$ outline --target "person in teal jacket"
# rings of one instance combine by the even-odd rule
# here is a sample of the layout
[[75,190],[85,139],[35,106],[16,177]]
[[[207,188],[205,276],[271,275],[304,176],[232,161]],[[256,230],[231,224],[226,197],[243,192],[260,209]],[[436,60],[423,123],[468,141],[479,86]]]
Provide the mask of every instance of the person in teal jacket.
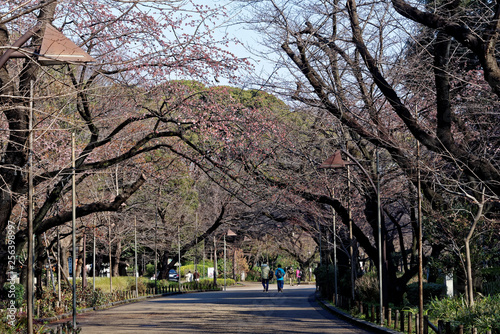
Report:
[[280,264],[278,264],[278,268],[276,269],[275,274],[277,281],[278,292],[283,292],[283,291],[285,272],[282,268]]

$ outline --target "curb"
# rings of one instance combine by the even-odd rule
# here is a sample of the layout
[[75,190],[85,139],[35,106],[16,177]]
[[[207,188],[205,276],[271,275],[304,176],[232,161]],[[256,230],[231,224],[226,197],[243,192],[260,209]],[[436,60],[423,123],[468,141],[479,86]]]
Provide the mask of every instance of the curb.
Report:
[[356,318],[336,308],[329,303],[327,299],[321,298],[316,292],[316,300],[320,303],[322,307],[338,317],[360,328],[371,331],[375,333],[386,334],[402,334],[401,332],[384,327],[367,321]]

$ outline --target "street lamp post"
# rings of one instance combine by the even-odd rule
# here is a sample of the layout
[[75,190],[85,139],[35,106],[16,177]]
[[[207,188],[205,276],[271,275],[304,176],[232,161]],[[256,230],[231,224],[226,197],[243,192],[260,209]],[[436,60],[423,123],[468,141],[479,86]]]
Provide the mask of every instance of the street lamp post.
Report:
[[223,260],[224,268],[224,291],[226,291],[226,235],[225,233],[223,237],[224,245],[224,262]]
[[[355,265],[353,255],[353,246],[352,223],[352,219],[350,209],[350,182],[349,178],[350,174],[349,169],[349,165],[353,164],[352,162],[346,161],[342,159],[340,150],[335,152],[335,153],[321,164],[319,168],[326,169],[343,168],[347,167],[348,175],[348,197],[347,195],[348,202],[349,236],[349,250],[351,269],[351,291],[353,301],[354,299],[354,275]],[[336,226],[335,213],[333,212],[333,221],[334,249],[334,286],[335,294],[334,298],[335,306],[337,303],[337,267],[336,244]],[[334,193],[332,190],[332,195]]]
[[73,317],[72,321],[73,329],[76,330],[76,187],[75,164],[75,134],[76,133],[72,132],[72,242],[73,246],[72,253],[72,271],[73,275],[72,279],[73,291],[73,308],[72,313]]
[[334,257],[334,303],[335,307],[337,305],[338,291],[338,283],[337,262],[337,258],[336,231],[336,218],[335,209],[334,211],[332,207],[332,212],[333,218],[332,216],[333,222],[333,237]]
[[[228,230],[224,235],[224,290],[225,292],[227,288],[226,275],[226,267],[227,251],[226,236],[234,239],[237,235],[236,233],[229,229]],[[234,274],[234,265],[235,257],[233,252],[233,279],[235,279]],[[234,244],[233,247],[234,249]]]
[[138,295],[138,272],[137,253],[137,230],[136,226],[137,220],[135,216],[134,225],[134,265],[135,285],[135,296],[137,299]]
[[[376,155],[376,163],[377,185],[374,184],[372,179],[368,173],[354,157],[350,153],[345,150],[339,150],[321,164],[319,168],[343,168],[349,165],[356,164],[363,172],[367,177],[370,183],[377,195],[377,218],[378,240],[377,244],[379,261],[378,266],[379,270],[379,291],[380,313],[380,321],[383,322],[383,285],[382,250],[381,233],[382,229],[381,224],[381,213],[380,206],[381,208],[379,174],[379,152],[377,148]],[[350,247],[351,263],[351,279],[353,279],[354,269],[353,270],[354,263],[353,258],[353,254],[351,249],[352,245],[352,220],[349,212]],[[342,160],[341,156],[341,152],[343,152],[353,161],[351,162]],[[353,281],[351,285],[355,285]],[[348,200],[350,197],[349,193]]]
[[382,234],[381,229],[382,231],[381,220],[381,215],[380,202],[381,204],[380,195],[380,184],[379,161],[379,152],[377,148],[376,155],[376,170],[377,186],[376,190],[377,194],[377,214],[378,236],[378,240],[379,274],[379,287],[380,319],[380,325],[383,325],[383,277],[382,256]]

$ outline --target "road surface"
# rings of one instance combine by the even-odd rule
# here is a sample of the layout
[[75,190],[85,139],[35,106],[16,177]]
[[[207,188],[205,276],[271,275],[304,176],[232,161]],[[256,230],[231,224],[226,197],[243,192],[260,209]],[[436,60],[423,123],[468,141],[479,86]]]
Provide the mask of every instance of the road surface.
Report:
[[[358,328],[337,318],[322,308],[314,299],[315,285],[285,286],[284,293],[277,293],[275,285],[269,293],[262,292],[262,286],[258,284],[248,284],[247,286],[230,288],[226,291],[216,292],[189,293],[151,299],[142,302],[128,304],[105,310],[78,315],[76,324],[82,328],[81,334],[124,333],[323,333],[368,334],[369,332]],[[70,319],[58,322],[66,322]]]

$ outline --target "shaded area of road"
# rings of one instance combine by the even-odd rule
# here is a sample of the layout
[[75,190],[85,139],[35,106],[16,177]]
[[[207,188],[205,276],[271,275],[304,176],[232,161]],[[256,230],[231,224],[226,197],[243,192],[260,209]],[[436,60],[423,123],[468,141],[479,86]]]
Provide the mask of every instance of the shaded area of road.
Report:
[[362,334],[370,332],[357,328],[339,319],[320,307],[314,296],[315,290],[314,286],[304,286],[286,287],[283,293],[272,291],[264,293],[259,285],[253,284],[246,287],[231,288],[224,292],[208,292],[183,294],[153,299],[138,303],[129,304],[102,311],[79,315],[77,319],[78,326],[82,328],[82,334],[107,333],[267,333],[331,333]]

